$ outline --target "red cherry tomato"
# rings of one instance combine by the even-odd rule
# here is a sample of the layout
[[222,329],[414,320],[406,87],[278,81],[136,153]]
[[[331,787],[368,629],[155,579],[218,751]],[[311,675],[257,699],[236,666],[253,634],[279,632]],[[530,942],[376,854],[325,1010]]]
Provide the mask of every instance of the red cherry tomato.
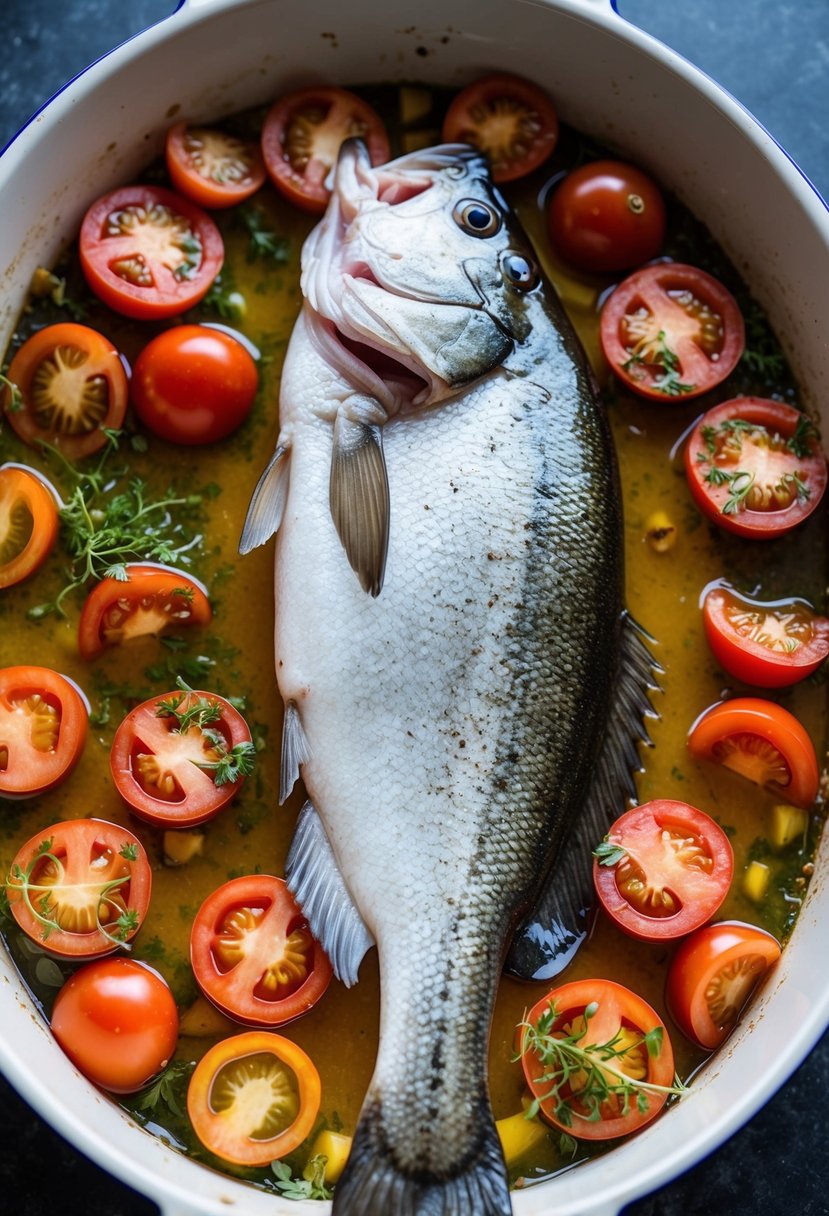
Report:
[[[312,1131],[320,1107],[321,1087],[319,1075],[312,1061],[298,1045],[279,1035],[263,1031],[250,1031],[225,1040],[210,1048],[197,1065],[190,1082],[187,1099],[188,1115],[197,1137],[211,1153],[234,1164],[251,1167],[267,1165],[297,1149]],[[269,1105],[263,1103],[263,1095],[272,1095]]]
[[152,877],[145,850],[134,835],[118,825],[95,819],[85,819],[60,822],[35,834],[17,853],[10,869],[7,885],[11,911],[21,930],[50,954],[78,961],[112,953],[137,933],[149,907]]
[[818,793],[818,765],[814,747],[805,729],[792,714],[775,703],[757,698],[736,698],[710,707],[692,725],[688,738],[688,748],[694,758],[717,762],[779,795],[794,806],[810,808]]
[[503,182],[524,177],[544,162],[552,153],[557,143],[559,127],[556,109],[543,90],[528,80],[509,74],[496,74],[477,81],[460,92],[450,104],[443,123],[442,138],[447,143],[469,143],[487,155],[494,181]]
[[174,316],[192,307],[204,297],[220,270],[224,259],[224,245],[218,229],[210,217],[193,203],[168,190],[156,186],[134,185],[113,190],[92,204],[82,222],[79,241],[80,261],[91,290],[107,305],[126,316],[141,319],[156,319]]
[[332,967],[320,945],[313,938],[304,917],[282,879],[266,875],[252,875],[231,880],[213,892],[201,906],[192,926],[190,950],[194,974],[203,993],[226,1015],[248,1025],[271,1028],[288,1023],[308,1011],[321,998],[332,977]]
[[266,175],[259,149],[254,143],[239,139],[220,130],[190,125],[183,120],[168,129],[165,146],[166,165],[174,189],[200,206],[207,208],[225,208],[242,202],[255,193],[264,183]]
[[733,297],[716,279],[695,267],[677,263],[662,263],[640,269],[621,282],[607,299],[601,312],[600,335],[603,351],[613,373],[635,393],[654,400],[690,399],[704,393],[726,379],[741,357],[745,342],[743,318]]
[[258,389],[258,375],[255,362],[242,343],[220,330],[201,325],[180,325],[166,330],[151,341],[141,352],[135,362],[131,387],[132,402],[143,423],[157,435],[172,442],[196,445],[216,442],[236,430],[248,417]]
[[178,1014],[172,994],[167,984],[157,973],[142,963],[127,958],[111,958],[90,963],[78,969],[66,982],[59,992],[54,1005],[51,1028],[59,1044],[80,1071],[93,1083],[114,1093],[132,1093],[142,1088],[167,1065],[175,1050],[178,1033]]
[[[586,1061],[600,1069],[609,1054],[598,1049],[605,1044],[613,1044],[613,1068],[631,1078],[652,1086],[671,1087],[674,1077],[674,1057],[668,1034],[659,1016],[643,999],[621,985],[601,978],[571,982],[551,991],[531,1009],[526,1021],[551,1039],[571,1038],[577,1048],[587,1052]],[[578,1139],[606,1140],[629,1134],[652,1120],[664,1106],[668,1093],[639,1088],[635,1097],[627,1099],[611,1092],[603,1102],[588,1093],[588,1070],[573,1069],[565,1076],[554,1048],[545,1050],[543,1041],[534,1043],[525,1026],[521,1035],[520,1049],[525,1078],[534,1097],[540,1101],[540,1112],[547,1121]],[[618,1084],[618,1076],[602,1071],[609,1085]],[[561,1114],[562,1105],[568,1110],[569,1120]]]
[[268,174],[276,188],[292,202],[306,211],[321,215],[331,195],[325,181],[337,158],[341,144],[351,136],[364,139],[372,165],[384,164],[390,157],[390,148],[383,121],[370,105],[352,93],[336,87],[317,86],[291,93],[278,101],[268,113],[262,131],[262,151]]
[[88,660],[94,658],[106,648],[149,635],[157,636],[170,630],[192,625],[206,625],[211,620],[212,612],[204,587],[193,578],[175,569],[149,564],[134,563],[125,565],[126,580],[106,578],[96,585],[85,601],[80,617],[78,641],[81,656]]
[[688,934],[713,916],[727,895],[733,872],[733,853],[726,834],[708,815],[683,802],[664,799],[642,804],[623,814],[612,826],[594,861],[594,884],[603,909],[625,933],[642,940],[674,939]]
[[251,748],[251,734],[243,718],[229,702],[216,694],[194,691],[176,691],[152,698],[131,711],[116,730],[110,757],[112,776],[119,793],[136,815],[150,823],[169,828],[194,827],[212,818],[239,792],[244,776],[223,780],[219,763],[236,748]]
[[808,416],[792,407],[770,399],[739,396],[710,409],[697,424],[685,447],[685,465],[689,488],[698,507],[708,517],[727,530],[755,539],[772,539],[785,534],[809,516],[821,501],[827,484],[827,467],[817,434]]
[[78,689],[69,679],[50,669],[34,666],[19,666],[0,669],[0,795],[7,798],[26,797],[52,789],[67,777],[79,759],[85,743],[88,726],[88,707]]
[[719,585],[708,591],[703,602],[703,619],[706,636],[713,655],[726,672],[745,683],[770,688],[792,685],[814,672],[829,656],[829,618],[818,615],[805,600],[793,599],[764,603]]
[[7,588],[28,578],[41,567],[52,550],[57,539],[59,498],[55,489],[37,473],[21,465],[5,464],[0,467],[0,589]]
[[569,172],[553,194],[548,214],[548,226],[553,245],[563,259],[578,269],[590,272],[610,272],[630,269],[656,257],[662,249],[666,224],[665,204],[660,189],[644,172],[623,162],[607,160],[585,164]]
[[97,451],[107,443],[104,428],[119,429],[125,416],[128,393],[127,374],[117,350],[104,336],[89,327],[72,323],[59,323],[36,331],[15,353],[8,370],[8,378],[19,390],[21,408],[12,408],[11,392],[5,388],[6,417],[21,439],[33,447],[44,441],[56,446],[68,460],[73,461]]
[[671,962],[667,978],[666,998],[671,1015],[684,1035],[703,1049],[714,1050],[722,1043],[735,1027],[741,1012],[760,980],[781,956],[781,948],[773,936],[755,927],[737,922],[724,922],[699,929],[680,944]]

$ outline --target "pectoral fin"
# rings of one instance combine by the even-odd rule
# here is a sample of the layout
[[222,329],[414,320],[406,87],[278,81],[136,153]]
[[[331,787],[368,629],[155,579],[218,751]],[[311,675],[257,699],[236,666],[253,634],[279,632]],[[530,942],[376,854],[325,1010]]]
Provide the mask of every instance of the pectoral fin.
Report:
[[287,447],[278,446],[257,484],[253,493],[239,544],[239,552],[243,555],[265,543],[278,529],[281,523],[287,498],[289,464]]
[[356,573],[363,589],[373,597],[379,595],[383,582],[389,537],[389,488],[380,426],[348,418],[342,410],[335,419],[329,496],[332,518],[350,564]]
[[289,702],[285,707],[283,723],[280,776],[279,806],[283,805],[292,792],[294,786],[300,775],[300,767],[310,759],[310,753],[298,709],[294,702]]

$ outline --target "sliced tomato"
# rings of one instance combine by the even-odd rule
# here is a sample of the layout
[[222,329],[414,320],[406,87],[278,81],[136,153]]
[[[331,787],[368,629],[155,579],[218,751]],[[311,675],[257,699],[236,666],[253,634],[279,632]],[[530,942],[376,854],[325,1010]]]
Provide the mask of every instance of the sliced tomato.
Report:
[[8,370],[8,379],[20,390],[19,408],[13,408],[10,391],[5,388],[5,409],[8,420],[21,439],[35,448],[41,440],[57,447],[68,460],[73,461],[99,450],[108,442],[104,428],[119,429],[125,416],[128,397],[127,373],[117,350],[103,335],[86,326],[68,322],[48,326],[35,332],[15,353]]
[[212,612],[204,586],[192,577],[172,568],[146,563],[134,563],[125,565],[126,579],[105,578],[92,589],[84,604],[79,623],[78,643],[81,656],[88,660],[94,658],[106,648],[149,635],[157,636],[174,629],[193,625],[202,626],[210,623]]
[[601,309],[600,334],[602,348],[612,372],[634,392],[649,399],[692,399],[716,386],[728,377],[741,357],[745,342],[744,322],[735,299],[719,281],[698,268],[685,264],[665,262],[636,271],[616,287]]
[[741,594],[726,586],[716,586],[707,591],[703,603],[703,619],[706,636],[714,657],[727,673],[746,683],[769,688],[792,685],[814,672],[829,657],[829,618],[818,615],[807,601],[795,598],[766,603]]
[[132,833],[117,825],[94,818],[60,822],[35,834],[16,854],[6,883],[12,915],[26,934],[51,954],[76,960],[98,957],[115,951],[137,933],[148,909],[151,891],[151,869],[143,846]]
[[705,1050],[715,1050],[734,1029],[742,1011],[760,980],[781,957],[781,947],[772,935],[758,928],[738,922],[722,922],[699,929],[680,944],[670,964],[666,987],[666,998],[671,1015],[684,1035]]
[[68,776],[82,754],[88,727],[88,705],[75,684],[52,669],[34,666],[18,666],[0,669],[0,795],[7,798],[32,796],[53,788]]
[[0,466],[0,589],[12,586],[28,578],[40,568],[54,547],[58,531],[58,512],[60,501],[57,491],[36,472],[23,466],[9,463]]
[[[521,1029],[520,1050],[525,1079],[546,1121],[579,1139],[608,1140],[632,1133],[651,1121],[664,1106],[674,1081],[674,1057],[667,1031],[657,1013],[639,996],[619,984],[601,978],[571,982],[551,991],[532,1008],[525,1021],[538,1032],[532,1035],[525,1024]],[[567,1040],[576,1050],[564,1060],[554,1041]],[[627,1096],[604,1087],[616,1087],[629,1085]],[[609,1063],[615,1072],[601,1066]]]
[[168,130],[165,145],[166,164],[174,189],[201,207],[222,209],[243,202],[252,195],[264,184],[266,173],[259,149],[253,142],[241,140],[219,129],[191,125],[182,120]]
[[[240,745],[251,747],[251,735],[245,720],[228,701],[214,693],[179,690],[152,698],[133,709],[118,727],[113,742],[110,758],[112,777],[121,796],[136,815],[153,824],[169,828],[196,826],[214,817],[240,790],[244,777],[220,782],[219,762]],[[170,709],[172,705],[181,716],[201,705],[209,707],[209,713],[198,715],[186,725]]]
[[593,880],[602,908],[627,935],[643,940],[673,939],[688,934],[713,916],[727,895],[733,874],[733,853],[726,834],[708,815],[684,802],[660,799],[635,807],[617,819],[594,856]]
[[289,1022],[307,1012],[323,995],[332,977],[332,967],[320,945],[316,941],[283,879],[261,874],[233,879],[214,891],[201,906],[191,930],[190,953],[194,973],[201,990],[225,1015],[252,1026],[272,1028]]
[[463,89],[450,104],[443,123],[442,138],[447,143],[469,143],[488,157],[493,179],[497,182],[511,181],[526,176],[545,161],[552,153],[558,140],[559,126],[555,107],[543,90],[523,77],[507,74],[496,74],[484,78]]
[[818,434],[807,414],[775,400],[740,396],[724,402],[703,415],[692,432],[685,449],[685,465],[689,487],[696,504],[705,515],[727,530],[755,539],[773,539],[788,532],[808,517],[821,502],[827,483],[826,459],[820,447]]
[[134,185],[113,190],[92,204],[82,222],[79,241],[80,262],[90,287],[103,302],[126,316],[141,319],[157,319],[177,315],[201,301],[221,269],[225,253],[221,234],[211,218],[192,202],[158,186]]
[[662,193],[654,181],[640,169],[619,161],[604,160],[585,164],[569,172],[553,194],[548,213],[548,224],[551,240],[556,250],[565,261],[580,270],[603,273],[629,269],[655,258],[662,249],[666,225],[666,212]]
[[90,963],[78,969],[66,982],[57,995],[51,1019],[51,1028],[59,1044],[80,1071],[93,1083],[113,1093],[131,1093],[141,1089],[168,1064],[175,1050],[178,1032],[178,1013],[172,993],[163,978],[146,964],[126,958],[111,958]]
[[705,711],[692,725],[688,738],[688,749],[694,758],[717,762],[779,795],[791,804],[808,809],[817,797],[819,773],[815,749],[805,729],[793,715],[775,703],[758,698],[736,698],[717,704]]
[[320,214],[325,210],[331,193],[326,183],[331,170],[336,163],[341,144],[351,136],[364,139],[372,165],[384,164],[390,157],[390,147],[383,122],[371,106],[353,93],[337,87],[317,86],[290,93],[275,103],[266,117],[261,136],[262,151],[267,171],[274,185],[289,200],[310,213]]
[[320,1107],[321,1087],[319,1075],[312,1061],[300,1047],[282,1036],[264,1031],[251,1031],[224,1040],[210,1049],[198,1063],[191,1079],[187,1097],[188,1115],[197,1137],[210,1152],[226,1161],[248,1167],[266,1165],[289,1154],[298,1147],[312,1131]]

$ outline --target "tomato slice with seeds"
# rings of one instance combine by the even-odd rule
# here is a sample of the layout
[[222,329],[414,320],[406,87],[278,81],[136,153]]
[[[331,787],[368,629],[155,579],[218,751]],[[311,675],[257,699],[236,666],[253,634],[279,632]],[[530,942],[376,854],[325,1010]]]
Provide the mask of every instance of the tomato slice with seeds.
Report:
[[36,666],[17,666],[0,669],[0,795],[8,798],[32,796],[53,788],[67,777],[79,759],[85,743],[88,726],[88,705],[76,685],[65,677],[50,669]]
[[764,603],[722,585],[708,590],[703,602],[703,620],[706,636],[713,655],[727,673],[746,683],[769,688],[789,686],[812,674],[829,657],[829,618],[819,615],[807,601],[795,598]]
[[5,389],[5,412],[10,424],[23,441],[35,447],[42,441],[55,445],[71,462],[103,448],[107,441],[104,428],[119,429],[125,416],[128,396],[127,374],[118,351],[103,335],[86,326],[67,322],[44,327],[33,334],[15,353],[8,370],[8,378],[20,391],[20,408],[15,408],[9,390]]
[[217,782],[219,762],[240,745],[251,746],[251,733],[243,717],[228,701],[214,693],[178,690],[146,700],[127,715],[116,731],[110,755],[111,772],[118,791],[135,815],[153,824],[169,828],[197,826],[213,817],[239,793],[244,777]]
[[60,822],[35,834],[15,855],[6,884],[11,911],[19,927],[49,954],[74,960],[89,959],[112,953],[136,935],[147,912],[151,893],[151,869],[143,846],[131,832],[117,825],[94,818]]
[[600,337],[604,354],[613,373],[638,395],[655,400],[695,398],[725,380],[740,359],[745,345],[744,322],[738,306],[730,292],[717,279],[690,265],[665,262],[636,271],[616,287],[603,306],[600,323]]
[[348,138],[359,137],[365,142],[372,165],[384,164],[390,157],[390,147],[383,121],[370,105],[354,94],[341,88],[317,86],[293,92],[278,101],[269,111],[262,129],[261,146],[267,171],[275,187],[293,203],[309,212],[320,214],[325,210],[331,193],[326,183],[329,173],[336,163],[341,144]]
[[132,563],[125,566],[126,579],[105,578],[93,588],[85,601],[79,622],[78,643],[81,656],[89,661],[107,648],[149,635],[156,636],[181,627],[203,626],[211,622],[212,612],[204,586],[192,577],[176,569],[148,563]]
[[[548,1122],[578,1139],[601,1140],[617,1138],[638,1130],[658,1115],[669,1095],[661,1090],[672,1086],[674,1078],[674,1053],[663,1021],[643,999],[622,985],[603,979],[587,979],[559,986],[536,1003],[525,1020],[543,1036],[539,1039],[522,1026],[519,1048],[526,1082],[540,1105],[540,1113]],[[554,1045],[544,1044],[545,1035],[549,1041],[569,1039],[583,1054],[584,1067],[562,1067]],[[611,1090],[621,1082],[631,1086],[628,1098]],[[601,1066],[612,1060],[613,1073]]]
[[816,428],[806,413],[772,399],[739,396],[714,407],[699,420],[685,447],[685,466],[689,487],[696,504],[707,517],[728,530],[753,539],[773,539],[790,531],[815,511],[825,493],[828,471]]
[[733,853],[726,834],[708,815],[684,802],[661,798],[634,808],[617,819],[594,856],[594,884],[602,907],[619,928],[632,937],[652,941],[678,938],[689,933],[713,917],[727,895],[733,874]]
[[233,879],[214,891],[201,906],[192,926],[190,948],[193,971],[201,990],[225,1015],[252,1026],[273,1028],[291,1021],[308,1011],[323,995],[332,977],[332,968],[321,946],[316,942],[284,879],[259,874]]
[[447,143],[470,143],[488,157],[493,178],[497,182],[511,181],[526,176],[545,161],[552,154],[558,139],[559,125],[555,107],[543,90],[523,77],[507,74],[495,74],[479,80],[461,91],[450,104],[443,123],[442,138]]
[[264,1031],[251,1031],[226,1039],[210,1048],[197,1065],[190,1082],[187,1098],[187,1110],[194,1131],[205,1148],[222,1159],[241,1166],[263,1166],[285,1156],[298,1147],[312,1131],[320,1107],[321,1087],[319,1075],[312,1061],[298,1045],[279,1035]]
[[37,473],[23,466],[10,463],[0,466],[0,589],[12,586],[28,578],[40,568],[52,550],[57,538],[59,497],[56,490]]
[[761,979],[781,957],[781,947],[772,935],[756,927],[738,922],[723,922],[699,929],[680,944],[671,962],[666,982],[666,1000],[672,1017],[684,1035],[705,1050],[713,1050],[720,1046],[735,1027],[742,1011]]
[[785,798],[787,802],[803,808],[810,808],[817,796],[819,775],[815,749],[805,729],[793,715],[775,703],[759,698],[737,698],[717,704],[703,712],[691,727],[688,738],[688,749],[694,758],[716,762]]
[[166,136],[165,155],[168,172],[175,190],[202,207],[221,209],[241,203],[254,194],[266,181],[266,173],[259,149],[255,143],[239,139],[221,130],[191,125],[184,121],[172,125]]
[[177,315],[201,301],[222,267],[224,252],[222,236],[211,218],[200,207],[172,192],[157,186],[133,185],[113,190],[92,204],[82,222],[79,240],[80,263],[92,291],[117,312],[136,319],[157,319]]

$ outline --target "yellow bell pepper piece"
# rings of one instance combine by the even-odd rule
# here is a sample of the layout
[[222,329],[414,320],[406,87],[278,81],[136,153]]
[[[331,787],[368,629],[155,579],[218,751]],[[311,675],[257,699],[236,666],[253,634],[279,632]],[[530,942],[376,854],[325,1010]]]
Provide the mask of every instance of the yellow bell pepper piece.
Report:
[[743,879],[743,891],[753,902],[761,902],[766,895],[771,875],[770,867],[763,863],[755,860],[751,862],[745,872]]
[[773,845],[777,848],[782,849],[794,840],[805,836],[808,823],[808,813],[801,808],[785,804],[774,805],[772,813],[772,827],[771,836]]
[[509,1168],[521,1159],[547,1135],[547,1127],[537,1118],[526,1119],[524,1112],[516,1114],[496,1121],[496,1127],[501,1143],[506,1163]]
[[165,863],[171,866],[178,866],[186,864],[195,857],[202,854],[204,843],[204,836],[201,832],[180,830],[165,831],[163,835],[163,850]]
[[[312,1146],[309,1158],[309,1162],[315,1157],[326,1157],[323,1179],[326,1185],[334,1185],[340,1177],[347,1161],[352,1143],[352,1137],[324,1129],[316,1138]],[[305,1168],[303,1176],[310,1180],[312,1171],[309,1163]]]

